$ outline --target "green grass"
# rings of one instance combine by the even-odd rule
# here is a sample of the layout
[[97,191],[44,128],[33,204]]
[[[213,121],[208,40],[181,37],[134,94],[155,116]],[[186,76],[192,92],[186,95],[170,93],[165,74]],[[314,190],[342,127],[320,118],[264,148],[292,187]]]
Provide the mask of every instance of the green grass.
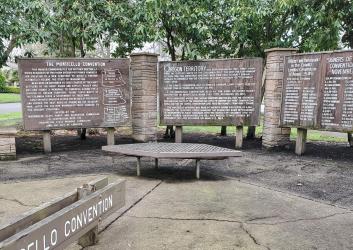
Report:
[[6,127],[15,126],[22,121],[22,113],[20,112],[11,112],[13,113],[0,114],[0,127]]
[[[328,135],[326,134],[322,131],[308,131],[308,133],[307,137],[308,141],[316,141],[339,142],[347,142],[347,138],[345,137],[341,137]],[[188,133],[198,133],[211,134],[215,135],[217,134],[219,135],[221,131],[221,127],[219,126],[184,126],[183,128],[183,132]],[[227,134],[228,136],[235,135],[235,126],[227,126]],[[261,125],[256,127],[256,137],[260,137],[262,136],[263,126]],[[292,130],[291,128],[291,134],[290,139],[292,140],[296,140],[297,134],[297,129],[293,128]],[[247,131],[247,127],[244,127],[244,136],[246,135]],[[161,126],[160,128],[164,130],[166,128]]]
[[21,102],[21,99],[20,94],[4,93],[0,93],[0,103],[14,103]]

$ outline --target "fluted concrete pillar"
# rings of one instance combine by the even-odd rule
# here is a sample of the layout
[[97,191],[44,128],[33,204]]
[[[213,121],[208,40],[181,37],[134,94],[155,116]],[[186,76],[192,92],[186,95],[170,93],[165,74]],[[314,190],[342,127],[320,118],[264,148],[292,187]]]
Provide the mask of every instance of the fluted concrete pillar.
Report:
[[131,111],[133,135],[134,140],[144,142],[156,140],[157,126],[157,73],[158,55],[150,53],[136,53],[131,55],[131,72],[132,94],[132,102]]

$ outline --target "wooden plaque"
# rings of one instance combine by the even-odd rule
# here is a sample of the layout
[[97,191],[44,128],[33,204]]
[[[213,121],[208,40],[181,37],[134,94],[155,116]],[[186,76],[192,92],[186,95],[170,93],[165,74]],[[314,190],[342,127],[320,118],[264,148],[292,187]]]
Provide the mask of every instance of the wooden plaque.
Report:
[[25,130],[43,130],[91,127],[111,127],[125,125],[130,122],[129,59],[20,59],[19,62],[23,115],[24,126]]
[[166,125],[258,125],[261,100],[261,83],[263,67],[263,62],[262,58],[251,58],[249,59],[240,59],[193,61],[167,62],[160,62],[159,67],[160,114],[160,124]]
[[281,125],[287,127],[297,127],[310,129],[327,130],[346,132],[353,131],[353,51],[339,51],[341,52],[302,54],[287,56],[285,60],[282,98],[281,121]]

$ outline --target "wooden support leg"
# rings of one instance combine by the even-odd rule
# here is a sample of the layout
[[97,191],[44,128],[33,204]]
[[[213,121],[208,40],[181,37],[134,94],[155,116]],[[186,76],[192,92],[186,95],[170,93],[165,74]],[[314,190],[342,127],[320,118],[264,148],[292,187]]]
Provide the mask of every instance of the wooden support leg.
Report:
[[350,147],[353,147],[353,140],[352,133],[348,133],[347,136],[348,136],[348,140]]
[[221,131],[220,135],[222,136],[226,136],[227,134],[227,126],[221,126]]
[[297,136],[296,143],[295,152],[297,155],[301,155],[304,154],[305,150],[305,146],[307,138],[307,129],[298,128],[297,131]]
[[141,157],[137,157],[137,176],[140,176],[140,171],[141,161]]
[[155,169],[158,169],[158,158],[155,158]]
[[86,128],[82,128],[81,131],[81,132],[80,136],[81,140],[85,140],[86,138]]
[[110,127],[108,128],[107,129],[107,145],[114,145],[115,143],[115,139],[114,135],[115,129],[114,127]]
[[196,159],[196,178],[199,179],[200,177],[200,160],[198,159]]
[[242,148],[243,140],[243,126],[236,126],[236,139],[235,148]]
[[[79,238],[78,243],[83,248],[94,245],[94,244],[98,243],[98,226],[96,226],[91,230],[89,231],[81,237]],[[86,184],[82,187],[84,188],[78,188],[77,190],[78,196],[78,200],[79,200],[85,197],[93,192],[95,190],[91,190],[91,187],[88,185]]]
[[256,130],[256,126],[249,126],[248,129],[246,138],[249,139],[253,139],[255,138]]
[[44,152],[47,153],[48,153],[52,152],[51,141],[51,139],[50,130],[46,130],[48,131],[43,131],[43,142]]
[[176,126],[175,133],[175,142],[178,143],[182,143],[182,132],[183,134],[182,130],[182,126]]

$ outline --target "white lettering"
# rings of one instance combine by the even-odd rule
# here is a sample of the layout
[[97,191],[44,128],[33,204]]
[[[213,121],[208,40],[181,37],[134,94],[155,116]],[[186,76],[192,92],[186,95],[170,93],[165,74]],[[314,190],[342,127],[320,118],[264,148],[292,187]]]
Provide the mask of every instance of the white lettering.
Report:
[[65,224],[65,228],[64,232],[65,230],[64,234],[65,232],[65,237],[68,237],[70,233],[70,229],[71,228],[66,226],[69,225],[70,226],[70,221],[66,221]]

